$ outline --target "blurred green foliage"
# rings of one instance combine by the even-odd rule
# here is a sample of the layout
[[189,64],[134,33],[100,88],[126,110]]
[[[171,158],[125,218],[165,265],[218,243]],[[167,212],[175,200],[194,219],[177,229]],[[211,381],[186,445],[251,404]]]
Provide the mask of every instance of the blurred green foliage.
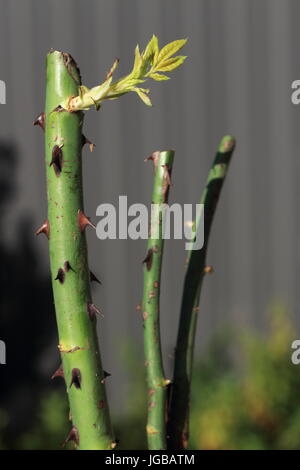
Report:
[[293,365],[291,361],[291,342],[298,337],[288,314],[278,305],[273,308],[268,331],[265,335],[247,330],[222,335],[214,340],[207,355],[196,368],[193,385],[191,432],[191,449],[300,449],[300,366]]
[[[245,329],[236,331],[225,329],[212,340],[205,354],[195,367],[192,394],[190,436],[190,449],[300,449],[300,367],[291,363],[291,344],[294,339],[300,338],[289,316],[281,306],[272,308],[268,330],[264,334]],[[68,417],[68,408],[64,390],[62,385],[42,396],[36,413],[27,429],[7,441],[6,430],[10,422],[10,417],[0,408],[0,449],[8,448],[21,449],[55,449],[61,447],[70,428]],[[140,356],[133,348],[128,346],[120,352],[125,368],[130,371],[130,384],[127,391],[128,401],[121,417],[115,415],[114,420],[116,435],[120,442],[119,449],[146,449],[145,425],[146,421],[146,410],[145,399],[146,393],[144,369]],[[72,448],[72,444],[68,444],[66,448]]]

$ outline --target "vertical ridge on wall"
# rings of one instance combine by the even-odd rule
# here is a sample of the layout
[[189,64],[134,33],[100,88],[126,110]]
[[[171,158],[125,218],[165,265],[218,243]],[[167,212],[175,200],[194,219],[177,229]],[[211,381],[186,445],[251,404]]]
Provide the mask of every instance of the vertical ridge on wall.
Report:
[[[149,83],[154,106],[149,109],[141,104],[136,96],[129,95],[117,102],[106,102],[98,113],[92,111],[86,117],[85,132],[96,145],[93,155],[84,149],[85,200],[88,214],[97,224],[96,207],[102,202],[117,204],[119,195],[128,194],[130,203],[148,202],[151,189],[152,168],[142,161],[154,150],[174,148],[176,152],[171,202],[197,202],[216,146],[221,136],[229,132],[237,137],[237,148],[216,216],[207,259],[215,268],[215,273],[205,283],[199,323],[197,346],[203,348],[211,336],[225,323],[263,327],[267,304],[279,294],[295,313],[300,308],[296,283],[299,272],[300,250],[297,244],[297,220],[300,108],[291,104],[291,82],[300,78],[300,63],[298,57],[300,3],[292,0],[188,0],[126,0],[63,1],[39,2],[35,0],[9,1],[0,0],[0,79],[8,80],[8,105],[0,105],[0,140],[10,142],[18,148],[17,191],[5,209],[7,244],[17,243],[18,225],[23,214],[31,218],[33,229],[46,214],[41,190],[44,186],[42,143],[31,128],[32,120],[43,108],[44,57],[51,47],[69,51],[80,64],[84,82],[88,87],[101,82],[115,57],[122,59],[115,78],[131,69],[136,42],[143,47],[154,32],[162,44],[180,37],[189,37],[186,64],[165,84]],[[129,333],[134,347],[141,352],[142,322],[135,308],[141,297],[144,241],[99,241],[92,232],[88,236],[90,265],[103,282],[102,288],[95,287],[95,301],[106,314],[101,323],[104,365],[112,375],[114,402],[122,408],[120,382],[127,379],[128,369],[120,366],[120,358]],[[184,242],[167,240],[161,305],[165,356],[169,357],[175,339],[184,270]],[[40,256],[38,270],[47,269],[47,248],[41,241],[35,248]],[[140,364],[142,355],[135,354]]]

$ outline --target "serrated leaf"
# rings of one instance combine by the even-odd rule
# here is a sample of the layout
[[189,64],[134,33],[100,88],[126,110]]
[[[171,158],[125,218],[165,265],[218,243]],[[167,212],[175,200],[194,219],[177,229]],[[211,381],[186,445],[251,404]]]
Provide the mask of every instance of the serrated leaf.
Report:
[[152,105],[151,101],[149,97],[143,90],[139,88],[135,88],[131,91],[135,91],[144,103],[148,106],[152,106]]
[[150,67],[152,67],[154,63],[155,57],[159,56],[158,55],[158,42],[157,38],[154,34],[152,38],[149,42],[146,47],[146,48],[142,54],[142,63],[140,69],[140,76],[144,76]]
[[186,44],[187,40],[188,39],[183,39],[179,40],[176,40],[164,46],[159,53],[157,60],[158,65],[159,64],[169,58],[176,53]]
[[153,59],[153,64],[154,66],[157,62],[158,57],[159,53],[159,48],[158,39],[154,34],[152,39],[153,41],[153,48],[154,52]]
[[146,60],[150,60],[156,56],[158,56],[159,51],[158,44],[158,40],[154,33],[151,39],[148,43],[144,52],[143,53],[143,59]]
[[156,69],[156,71],[160,72],[164,72],[171,71],[175,69],[181,65],[183,63],[187,56],[175,56],[177,57],[171,58],[169,59],[160,64]]
[[151,78],[157,81],[169,80],[171,78],[167,76],[162,74],[156,73],[152,73],[148,76]]

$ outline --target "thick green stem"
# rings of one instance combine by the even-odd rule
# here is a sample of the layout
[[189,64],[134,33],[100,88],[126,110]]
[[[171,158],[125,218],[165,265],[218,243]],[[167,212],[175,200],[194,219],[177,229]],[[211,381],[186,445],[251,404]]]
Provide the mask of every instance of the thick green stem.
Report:
[[[202,250],[191,250],[188,254],[188,263],[185,277],[178,333],[175,354],[174,372],[168,423],[168,448],[173,450],[186,448],[188,444],[189,410],[190,400],[190,391],[192,376],[194,344],[201,289],[204,275],[211,270],[205,267],[209,236],[217,204],[235,145],[235,139],[230,136],[225,136],[221,141],[218,151],[208,176],[207,183],[199,203],[204,204],[204,244]],[[196,221],[196,231],[200,222]]]
[[158,151],[153,154],[151,158],[154,164],[154,181],[152,199],[153,208],[151,218],[150,236],[148,241],[147,250],[147,255],[144,262],[144,283],[143,306],[145,362],[147,378],[148,394],[148,409],[147,428],[148,448],[154,450],[162,450],[166,449],[166,408],[167,386],[169,382],[164,375],[161,347],[160,331],[159,308],[161,273],[163,250],[164,243],[163,236],[163,205],[167,204],[171,173],[174,155],[174,151]]
[[81,157],[83,139],[82,134],[83,112],[70,113],[58,107],[61,102],[69,97],[77,95],[80,83],[80,75],[76,65],[70,55],[53,50],[47,57],[47,81],[45,119],[45,146],[47,175],[48,221],[44,226],[44,230],[49,236],[50,255],[52,282],[59,335],[59,347],[70,406],[70,413],[73,425],[69,438],[74,440],[79,449],[110,449],[114,446],[104,382],[104,374],[102,368],[96,333],[96,308],[92,303],[90,289],[90,276],[88,265],[85,229],[89,222],[83,212],[82,166]]

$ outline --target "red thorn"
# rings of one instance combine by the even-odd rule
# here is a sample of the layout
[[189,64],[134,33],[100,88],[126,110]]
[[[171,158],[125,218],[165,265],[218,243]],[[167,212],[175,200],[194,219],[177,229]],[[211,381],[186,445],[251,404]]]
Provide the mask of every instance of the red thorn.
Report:
[[69,433],[66,439],[63,444],[64,447],[68,442],[73,441],[77,447],[79,444],[79,433],[77,427],[73,425],[70,432]]
[[93,151],[96,145],[93,143],[83,135],[82,136],[82,147],[86,144],[90,145],[89,146],[90,152],[94,152]]
[[150,156],[144,159],[145,163],[147,161],[153,161],[154,167],[155,170],[157,167],[158,162],[160,153],[160,151],[154,151]]
[[91,226],[92,227],[95,229],[96,228],[95,226],[83,212],[79,209],[78,212],[78,223],[80,231],[83,232],[87,226]]
[[103,313],[91,302],[88,302],[87,305],[87,312],[91,320],[95,320],[94,319],[96,315],[102,315],[100,316],[104,317]]
[[42,233],[44,233],[47,237],[49,240],[50,229],[48,220],[46,219],[42,226],[38,229],[35,233],[36,236]]
[[57,273],[57,275],[55,279],[56,280],[58,280],[62,285],[64,282],[65,278],[65,274],[63,269],[61,268],[60,267]]
[[90,271],[90,281],[93,282],[93,281],[98,283],[98,284],[102,285],[102,282],[95,276],[93,272]]
[[64,374],[63,369],[61,364],[60,366],[54,373],[51,377],[51,379],[53,379],[57,377],[61,377],[64,378]]
[[73,268],[71,266],[69,262],[70,261],[65,261],[64,264],[64,272],[68,272],[71,271],[75,272]]
[[51,166],[53,165],[56,176],[60,176],[61,170],[62,172],[63,161],[63,157],[62,146],[55,145],[52,150],[52,159],[49,166]]
[[81,373],[79,369],[77,368],[73,368],[72,371],[72,376],[70,384],[70,389],[74,383],[75,388],[77,389],[81,389]]
[[45,128],[45,114],[43,111],[35,120],[33,123],[33,125],[37,125],[41,127],[44,132]]
[[150,248],[148,251],[146,256],[144,260],[143,261],[146,265],[147,271],[150,271],[152,266],[153,252],[154,251],[153,248]]

